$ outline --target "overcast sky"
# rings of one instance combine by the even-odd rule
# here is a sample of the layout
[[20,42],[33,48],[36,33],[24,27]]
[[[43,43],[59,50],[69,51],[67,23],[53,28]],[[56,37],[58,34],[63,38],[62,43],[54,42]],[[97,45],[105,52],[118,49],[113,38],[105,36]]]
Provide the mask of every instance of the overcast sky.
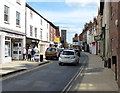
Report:
[[52,22],[52,23],[65,29],[67,29],[67,41],[70,43],[72,43],[72,39],[75,34],[76,33],[80,34],[81,33],[85,23],[93,20],[94,17],[97,17],[99,5],[99,0],[27,0],[27,3],[38,12],[44,17],[48,20]]

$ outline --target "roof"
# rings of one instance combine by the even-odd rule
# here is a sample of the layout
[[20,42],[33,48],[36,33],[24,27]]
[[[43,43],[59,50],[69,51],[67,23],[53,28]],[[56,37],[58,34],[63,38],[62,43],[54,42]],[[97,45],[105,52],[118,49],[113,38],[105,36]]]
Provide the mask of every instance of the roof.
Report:
[[41,15],[39,14],[41,13],[39,13],[29,5],[26,3],[26,7],[27,7],[33,11],[46,21],[52,26],[56,28],[57,28],[53,23],[49,21]]

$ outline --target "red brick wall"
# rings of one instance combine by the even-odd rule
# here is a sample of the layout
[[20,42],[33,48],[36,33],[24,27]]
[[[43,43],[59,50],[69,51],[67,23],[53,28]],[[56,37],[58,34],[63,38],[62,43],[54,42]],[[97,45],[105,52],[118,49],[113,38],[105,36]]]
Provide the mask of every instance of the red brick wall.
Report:
[[56,33],[55,32],[55,28],[51,26],[50,27],[50,41],[53,41],[54,43],[54,37]]

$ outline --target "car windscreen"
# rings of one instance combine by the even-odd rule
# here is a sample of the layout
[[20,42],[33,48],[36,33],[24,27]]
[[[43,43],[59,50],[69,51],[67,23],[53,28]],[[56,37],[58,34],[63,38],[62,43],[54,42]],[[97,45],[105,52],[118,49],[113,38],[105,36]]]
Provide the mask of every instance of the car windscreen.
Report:
[[57,50],[54,48],[48,48],[47,51],[54,52]]
[[74,52],[70,51],[63,51],[62,55],[74,55]]

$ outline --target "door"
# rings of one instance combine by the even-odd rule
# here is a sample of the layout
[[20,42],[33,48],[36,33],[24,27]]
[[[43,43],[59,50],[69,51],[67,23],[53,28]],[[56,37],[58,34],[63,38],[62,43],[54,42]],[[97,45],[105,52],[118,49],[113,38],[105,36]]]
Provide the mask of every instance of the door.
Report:
[[21,42],[14,42],[13,45],[12,51],[13,49],[12,54],[12,59],[18,60],[22,59],[22,46]]

